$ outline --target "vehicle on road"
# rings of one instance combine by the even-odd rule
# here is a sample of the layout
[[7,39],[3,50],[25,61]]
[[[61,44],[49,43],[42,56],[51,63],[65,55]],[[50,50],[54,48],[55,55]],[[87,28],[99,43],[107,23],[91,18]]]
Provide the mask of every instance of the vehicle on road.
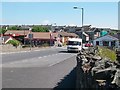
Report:
[[78,38],[69,38],[68,41],[67,45],[67,49],[68,53],[70,51],[75,51],[79,52],[82,48],[82,39]]
[[86,42],[85,47],[92,47],[93,46],[92,43],[87,43]]

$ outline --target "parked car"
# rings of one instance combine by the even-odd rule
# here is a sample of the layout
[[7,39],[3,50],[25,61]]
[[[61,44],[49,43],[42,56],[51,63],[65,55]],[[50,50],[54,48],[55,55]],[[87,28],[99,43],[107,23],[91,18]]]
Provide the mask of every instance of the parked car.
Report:
[[86,42],[85,47],[92,47],[94,45],[91,43],[87,43]]

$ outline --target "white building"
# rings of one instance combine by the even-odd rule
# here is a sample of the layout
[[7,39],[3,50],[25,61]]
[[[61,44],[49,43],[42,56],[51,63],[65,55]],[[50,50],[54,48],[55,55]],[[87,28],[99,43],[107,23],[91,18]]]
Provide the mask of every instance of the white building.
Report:
[[97,38],[98,39],[93,40],[93,44],[94,46],[98,45],[99,46],[104,46],[115,47],[113,46],[118,47],[119,45],[119,39],[116,38],[110,35],[105,35],[105,36]]

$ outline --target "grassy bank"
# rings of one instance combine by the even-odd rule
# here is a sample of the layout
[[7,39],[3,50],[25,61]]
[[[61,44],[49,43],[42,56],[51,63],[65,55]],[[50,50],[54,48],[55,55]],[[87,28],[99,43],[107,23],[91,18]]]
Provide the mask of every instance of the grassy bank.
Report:
[[109,49],[105,47],[98,47],[98,53],[101,57],[105,58],[109,58],[110,60],[115,61],[117,57],[116,58],[116,54],[115,51]]

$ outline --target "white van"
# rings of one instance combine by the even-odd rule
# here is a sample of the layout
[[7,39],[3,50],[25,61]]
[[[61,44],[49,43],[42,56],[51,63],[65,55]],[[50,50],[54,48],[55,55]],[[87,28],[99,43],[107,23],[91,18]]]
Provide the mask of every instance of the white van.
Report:
[[78,51],[79,52],[82,48],[82,39],[78,38],[69,38],[68,41],[67,45],[67,49],[68,53],[70,51]]

